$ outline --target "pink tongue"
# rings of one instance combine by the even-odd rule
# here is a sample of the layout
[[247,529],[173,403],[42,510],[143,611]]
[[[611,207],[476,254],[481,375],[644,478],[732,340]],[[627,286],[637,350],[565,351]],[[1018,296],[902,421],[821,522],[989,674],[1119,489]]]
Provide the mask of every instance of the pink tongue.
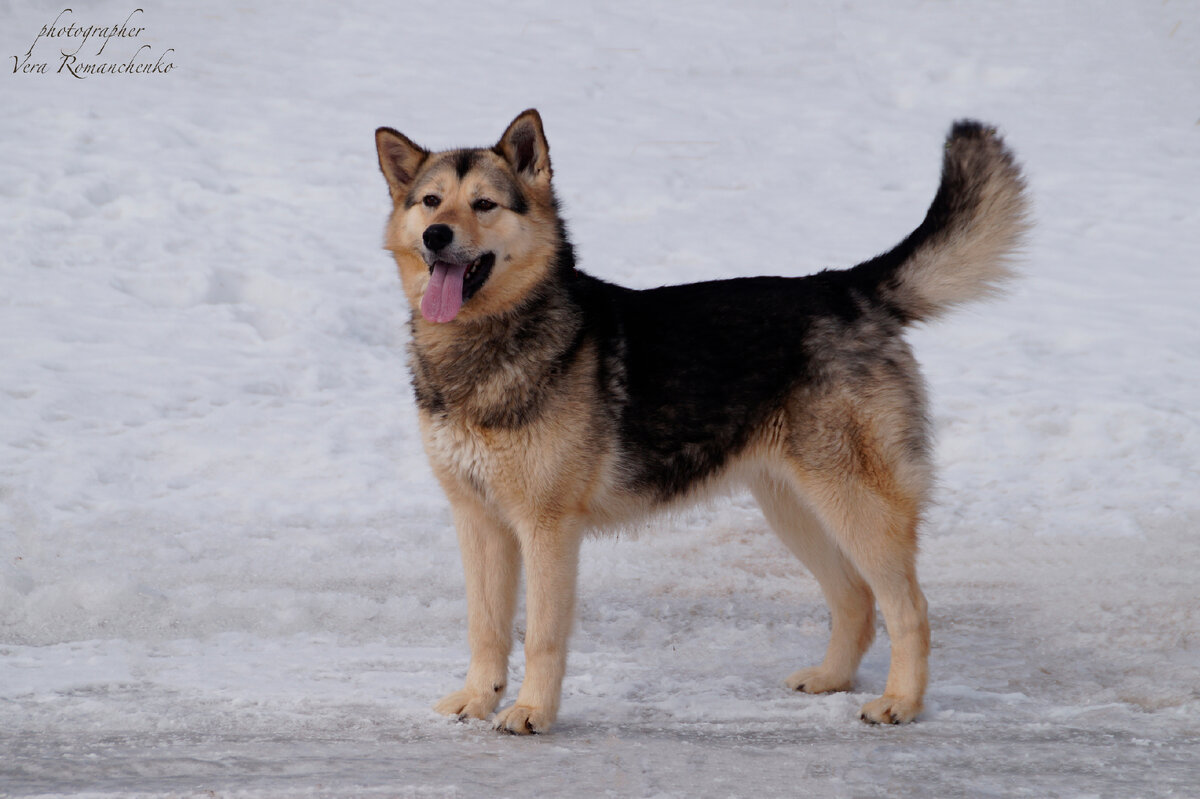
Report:
[[462,295],[463,281],[468,265],[454,265],[439,261],[434,264],[429,284],[421,302],[421,312],[427,320],[438,323],[449,322],[455,318],[462,304]]

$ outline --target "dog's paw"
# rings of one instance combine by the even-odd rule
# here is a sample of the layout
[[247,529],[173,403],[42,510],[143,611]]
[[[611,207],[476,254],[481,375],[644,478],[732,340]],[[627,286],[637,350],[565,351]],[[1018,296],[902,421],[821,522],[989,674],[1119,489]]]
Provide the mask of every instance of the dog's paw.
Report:
[[813,694],[847,691],[852,688],[852,678],[826,670],[819,666],[799,670],[788,677],[785,682],[788,688],[795,691]]
[[911,722],[919,715],[922,709],[922,704],[919,700],[915,700],[902,697],[891,696],[885,695],[864,705],[861,710],[860,719],[865,722],[873,724],[899,724]]
[[544,733],[549,730],[554,721],[553,715],[541,708],[517,703],[503,710],[496,715],[494,722],[495,729],[519,735]]
[[435,711],[444,715],[456,716],[462,719],[470,717],[484,719],[493,711],[499,702],[500,692],[494,692],[482,693],[464,689],[448,694],[433,706]]

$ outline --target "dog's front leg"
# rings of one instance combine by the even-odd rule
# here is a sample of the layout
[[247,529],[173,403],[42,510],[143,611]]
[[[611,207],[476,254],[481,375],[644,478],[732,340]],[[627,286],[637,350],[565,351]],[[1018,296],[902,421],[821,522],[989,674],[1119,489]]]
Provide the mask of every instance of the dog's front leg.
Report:
[[581,531],[578,524],[565,519],[541,520],[519,531],[526,576],[526,595],[525,678],[515,704],[498,713],[495,720],[495,728],[519,734],[547,732],[557,717],[567,654],[567,644],[573,619]]
[[436,712],[463,717],[486,718],[497,706],[507,687],[507,675],[520,566],[518,541],[510,528],[498,519],[474,496],[449,490],[465,574],[468,611],[468,639],[471,655],[464,688],[446,696],[435,705]]

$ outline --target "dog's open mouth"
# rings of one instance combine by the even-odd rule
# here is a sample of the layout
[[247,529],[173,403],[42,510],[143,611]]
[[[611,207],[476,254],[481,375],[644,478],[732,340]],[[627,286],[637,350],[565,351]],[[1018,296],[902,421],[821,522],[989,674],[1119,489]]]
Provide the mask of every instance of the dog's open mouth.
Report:
[[430,280],[421,302],[421,312],[426,319],[433,322],[449,322],[456,317],[463,303],[470,299],[488,279],[495,261],[495,253],[487,252],[470,262],[435,261],[430,267]]

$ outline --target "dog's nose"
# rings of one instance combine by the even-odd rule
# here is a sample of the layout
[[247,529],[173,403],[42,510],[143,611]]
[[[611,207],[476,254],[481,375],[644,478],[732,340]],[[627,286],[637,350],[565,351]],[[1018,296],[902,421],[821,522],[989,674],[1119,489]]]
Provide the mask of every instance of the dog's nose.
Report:
[[427,248],[431,251],[436,252],[444,248],[453,240],[454,234],[452,228],[445,224],[435,224],[430,226],[424,231],[423,240]]

